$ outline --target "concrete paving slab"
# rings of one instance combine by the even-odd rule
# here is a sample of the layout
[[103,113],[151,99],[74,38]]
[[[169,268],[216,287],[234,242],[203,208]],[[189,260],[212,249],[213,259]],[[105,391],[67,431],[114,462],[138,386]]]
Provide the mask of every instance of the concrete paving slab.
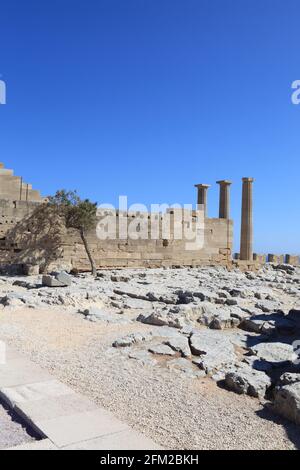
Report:
[[131,429],[127,425],[122,423],[118,420],[110,413],[104,410],[99,409],[94,411],[72,414],[74,415],[64,416],[52,419],[34,422],[35,426],[40,432],[46,436],[58,447],[62,447],[84,441],[110,434]]
[[19,415],[26,421],[30,423],[34,428],[34,423],[48,420],[65,416],[73,415],[77,413],[82,413],[99,409],[95,404],[86,398],[76,393],[47,398],[41,400],[29,402],[23,402],[16,405],[15,411]]
[[65,447],[61,450],[130,450],[158,450],[162,448],[142,434],[130,429],[121,432],[82,442]]
[[5,396],[5,401],[12,407],[18,404],[30,402],[34,402],[53,397],[59,397],[65,395],[76,394],[73,390],[59,381],[54,379],[49,381],[40,382],[14,387],[4,387],[0,388],[0,395]]
[[30,426],[34,430],[46,439],[10,448],[10,450],[45,450],[69,448],[88,449],[157,449],[160,448],[149,439],[133,430],[128,426],[117,419],[109,412],[98,407],[86,398],[76,393],[72,389],[60,382],[29,360],[21,357],[17,352],[8,347],[6,364],[0,365],[0,395],[16,413],[20,417],[24,419]]
[[5,351],[6,359],[6,363],[7,363],[12,360],[19,359],[24,359],[24,356],[23,356],[18,352],[14,349],[9,346],[6,345]]
[[0,366],[0,388],[7,387],[11,387],[49,380],[53,379],[48,373],[44,371],[38,366],[33,363],[27,359],[23,358],[19,359],[13,359],[9,361],[5,364]]

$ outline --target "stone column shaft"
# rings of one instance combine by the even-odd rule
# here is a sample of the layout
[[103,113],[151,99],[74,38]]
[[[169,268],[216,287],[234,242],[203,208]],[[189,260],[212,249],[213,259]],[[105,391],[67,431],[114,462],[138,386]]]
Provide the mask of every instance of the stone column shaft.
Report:
[[204,216],[207,217],[207,190],[210,186],[211,185],[203,184],[198,184],[194,186],[197,188],[197,206],[202,205],[203,205],[204,211]]
[[219,218],[225,219],[229,219],[230,217],[230,188],[231,182],[226,180],[221,180],[216,183],[220,185],[219,207]]
[[254,180],[253,178],[243,178],[242,197],[241,229],[240,252],[240,259],[253,261],[253,216],[252,212],[253,208],[252,197],[252,184]]

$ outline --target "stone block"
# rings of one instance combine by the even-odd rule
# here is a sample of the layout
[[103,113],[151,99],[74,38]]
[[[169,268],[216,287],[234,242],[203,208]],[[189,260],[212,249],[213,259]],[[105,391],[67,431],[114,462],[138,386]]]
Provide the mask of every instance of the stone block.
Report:
[[124,431],[129,432],[130,428],[118,420],[110,413],[104,410],[100,410],[71,414],[73,415],[64,416],[35,422],[35,428],[37,429],[51,440],[56,446],[60,448],[81,442]]
[[256,263],[264,264],[266,261],[266,255],[261,254],[253,253],[253,261],[258,262]]
[[275,394],[274,409],[277,413],[299,425],[300,425],[300,382],[296,383],[279,387],[275,390]]
[[17,359],[8,360],[6,364],[0,366],[0,396],[2,396],[1,389],[7,387],[12,387],[21,385],[30,384],[34,382],[38,382],[51,380],[52,378],[48,373],[44,371],[38,366],[26,359],[20,358],[15,358]]
[[72,391],[68,394],[60,394],[56,396],[49,396],[37,401],[29,401],[20,403],[16,405],[15,411],[29,423],[41,422],[56,418],[60,418],[65,416],[69,416],[78,413],[97,411],[97,406],[92,402],[86,398]]
[[268,254],[267,257],[267,262],[272,263],[274,263],[279,264],[284,263],[285,259],[284,255],[272,254]]
[[43,275],[42,280],[42,284],[49,287],[63,287],[70,286],[72,281],[71,280],[71,276],[64,272],[60,272],[62,273],[57,273],[54,277],[50,275]]
[[61,271],[55,275],[56,280],[63,284],[65,286],[70,286],[72,283],[72,278],[67,272],[63,271]]
[[34,403],[34,406],[38,406],[38,402],[44,399],[55,398],[65,395],[69,395],[75,392],[67,386],[58,381],[54,379],[53,380],[31,383],[17,386],[13,387],[5,387],[1,388],[1,394],[5,395],[5,400],[12,409],[17,405],[21,407],[27,403]]
[[52,276],[50,275],[43,275],[42,279],[42,283],[44,286],[53,287],[62,287],[65,285],[63,284]]
[[299,264],[299,256],[287,254],[285,257],[285,263],[288,264],[295,266],[298,266]]

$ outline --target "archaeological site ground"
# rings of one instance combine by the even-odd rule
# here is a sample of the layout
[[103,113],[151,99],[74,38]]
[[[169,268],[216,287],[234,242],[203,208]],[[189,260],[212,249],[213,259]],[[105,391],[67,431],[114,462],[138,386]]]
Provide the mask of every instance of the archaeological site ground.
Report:
[[266,457],[266,466],[290,467],[300,448],[300,180],[300,61],[297,45],[300,41],[300,0],[0,0],[0,452],[0,470],[17,466],[78,467],[91,470],[107,465],[134,470],[147,465],[193,465],[202,470],[213,466],[251,466],[252,470]]
[[[207,218],[208,184],[197,184],[196,209],[189,212],[189,222],[176,217],[184,210],[172,209],[154,215],[149,213],[98,211],[96,224],[102,227],[107,217],[127,222],[126,238],[120,238],[120,224],[115,238],[99,239],[95,226],[86,235],[97,267],[97,276],[92,276],[85,247],[76,230],[65,228],[57,239],[58,225],[40,217],[40,208],[49,207],[48,199],[2,165],[0,169],[1,244],[0,309],[0,392],[2,407],[0,411],[0,449],[161,449],[300,449],[300,342],[300,271],[298,255],[253,254],[252,178],[243,178],[240,254],[232,254],[233,222],[230,218],[230,180],[219,181],[219,218]],[[183,228],[186,223],[203,232],[200,245],[187,249],[191,240],[185,236],[176,238],[176,229]],[[163,237],[162,224],[167,219],[171,226],[169,239]],[[152,240],[150,234],[156,222],[159,236]],[[134,225],[138,236],[132,237],[130,231]]]

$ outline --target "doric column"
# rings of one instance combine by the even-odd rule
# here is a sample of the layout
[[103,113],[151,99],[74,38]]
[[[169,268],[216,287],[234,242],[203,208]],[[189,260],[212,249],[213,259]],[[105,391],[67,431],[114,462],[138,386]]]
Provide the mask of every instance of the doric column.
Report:
[[230,188],[231,182],[227,180],[221,180],[216,183],[220,185],[219,202],[219,218],[225,219],[229,219],[230,217]]
[[194,186],[197,188],[197,206],[202,205],[203,205],[204,211],[204,215],[206,218],[207,214],[207,190],[210,186],[211,185],[203,184],[198,184]]
[[240,251],[240,260],[253,260],[253,224],[252,205],[253,207],[252,198],[252,184],[255,179],[246,177],[242,179],[243,183],[242,192],[242,201],[241,224],[241,228]]

